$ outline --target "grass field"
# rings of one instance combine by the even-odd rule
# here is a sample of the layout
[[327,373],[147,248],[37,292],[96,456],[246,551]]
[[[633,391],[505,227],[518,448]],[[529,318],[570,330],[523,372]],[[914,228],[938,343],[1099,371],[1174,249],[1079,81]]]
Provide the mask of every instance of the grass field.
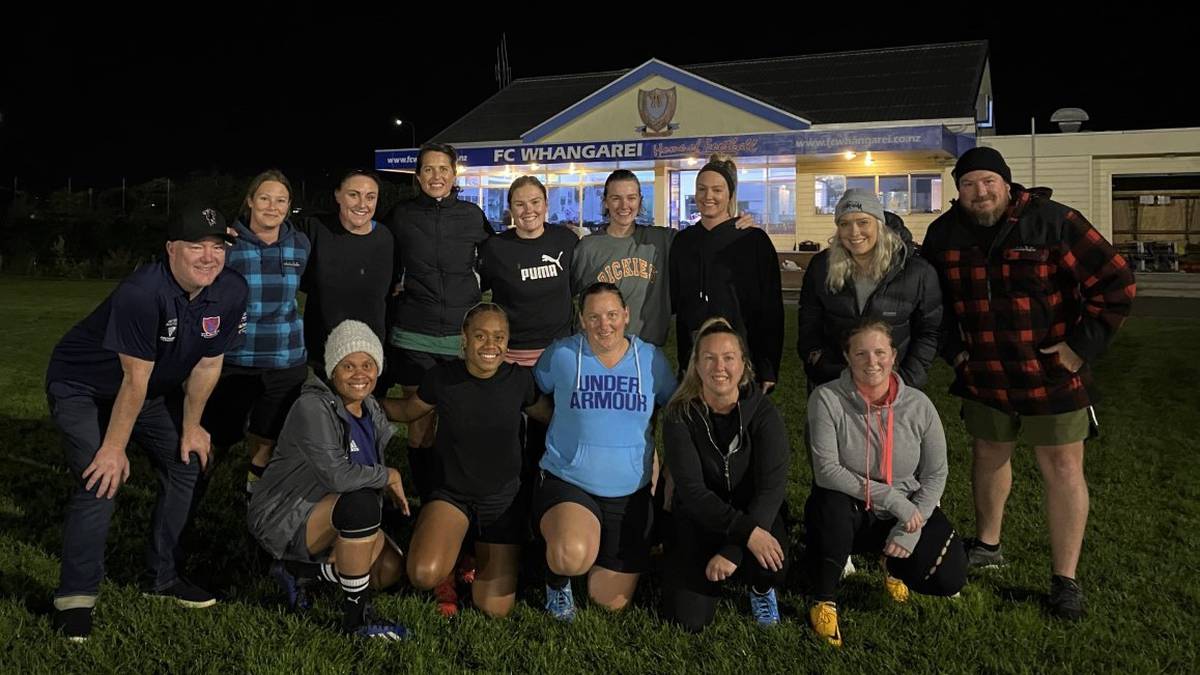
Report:
[[[459,671],[652,672],[1031,672],[1053,671],[1198,672],[1197,642],[1200,629],[1200,460],[1200,406],[1190,388],[1200,381],[1200,318],[1132,318],[1095,371],[1105,400],[1097,407],[1103,436],[1088,445],[1086,465],[1093,503],[1079,578],[1086,591],[1091,616],[1074,626],[1048,619],[1041,605],[1049,580],[1048,540],[1042,523],[1040,478],[1028,447],[1018,451],[1005,527],[1006,568],[973,577],[958,599],[916,598],[902,607],[888,601],[876,566],[847,580],[841,599],[845,647],[838,652],[818,643],[806,626],[802,583],[798,577],[781,594],[782,625],[767,631],[752,624],[742,590],[731,592],[713,627],[695,637],[657,619],[657,584],[645,581],[632,610],[616,615],[584,605],[575,624],[561,626],[543,614],[541,589],[527,586],[512,617],[492,622],[471,609],[450,622],[437,616],[431,598],[402,586],[376,600],[382,614],[406,623],[414,638],[399,644],[365,644],[341,637],[331,627],[337,618],[336,593],[324,594],[308,615],[289,614],[265,574],[244,530],[244,508],[239,494],[244,462],[227,459],[219,465],[191,541],[191,574],[225,599],[210,610],[186,610],[144,599],[136,589],[155,491],[155,476],[141,451],[131,448],[132,479],[121,492],[108,547],[108,579],[103,587],[92,639],[84,645],[67,644],[49,630],[50,599],[57,582],[63,508],[71,485],[45,405],[42,382],[48,356],[57,339],[101,300],[113,284],[0,278],[0,629],[0,672],[426,672]],[[950,444],[951,477],[941,505],[963,533],[973,532],[967,439],[957,415],[957,402],[945,393],[950,372],[939,363],[928,390],[942,414]],[[792,514],[800,514],[811,476],[800,435],[805,408],[803,374],[796,356],[785,349],[784,377],[775,399],[786,417],[795,449],[788,496]],[[397,462],[404,454],[396,443],[390,459]],[[409,534],[403,526],[395,534],[403,545]]]

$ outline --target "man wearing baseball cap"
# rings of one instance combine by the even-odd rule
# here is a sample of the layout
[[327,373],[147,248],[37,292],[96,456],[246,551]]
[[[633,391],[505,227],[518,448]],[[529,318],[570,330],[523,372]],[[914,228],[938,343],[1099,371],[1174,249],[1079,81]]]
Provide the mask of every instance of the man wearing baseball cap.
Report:
[[1050,199],[1050,190],[1016,185],[1000,152],[980,146],[961,155],[953,172],[959,194],[952,207],[929,226],[921,253],[938,271],[945,301],[941,354],[956,370],[951,392],[963,398],[962,416],[973,443],[972,482],[977,521],[977,538],[966,541],[970,567],[996,567],[1005,563],[1000,547],[1001,524],[1012,481],[1011,459],[1019,434],[1032,446],[1043,477],[1051,553],[1050,613],[1071,621],[1084,617],[1083,593],[1075,578],[1089,509],[1088,487],[1083,473],[1084,441],[1097,432],[1091,365],[1100,357],[1131,310],[1136,285],[1128,264],[1079,212]]
[[216,603],[212,595],[180,576],[179,536],[187,520],[197,479],[211,452],[209,434],[199,425],[203,408],[220,374],[224,353],[241,340],[248,287],[242,276],[224,267],[227,236],[225,219],[213,208],[186,207],[167,227],[166,260],[143,265],[133,272],[87,317],[70,330],[54,348],[47,373],[47,396],[52,418],[62,434],[64,457],[77,484],[67,506],[60,580],[55,595],[54,627],[72,641],[86,640],[91,630],[91,615],[104,574],[104,551],[109,524],[115,508],[114,497],[131,472],[125,449],[132,438],[147,453],[158,474],[159,489],[152,521],[152,534],[147,552],[146,596],[169,598],[186,607],[207,607]]

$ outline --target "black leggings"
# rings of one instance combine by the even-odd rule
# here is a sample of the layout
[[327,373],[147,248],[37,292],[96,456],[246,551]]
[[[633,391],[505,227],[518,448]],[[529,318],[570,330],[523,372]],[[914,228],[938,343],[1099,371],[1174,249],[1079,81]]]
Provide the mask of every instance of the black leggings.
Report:
[[[818,601],[835,601],[842,571],[849,554],[881,555],[888,536],[897,521],[892,518],[880,518],[873,512],[866,511],[862,501],[839,491],[829,490],[814,485],[805,506],[806,554],[812,599]],[[927,595],[950,596],[961,590],[966,578],[966,556],[958,536],[940,508],[936,508],[922,529],[916,548],[908,558],[886,558],[888,573],[903,581],[913,591]]]
[[[712,582],[704,575],[708,562],[726,543],[725,536],[702,528],[691,520],[676,514],[673,519],[674,531],[667,548],[663,581],[662,610],[664,618],[675,622],[688,631],[698,632],[712,622],[722,590],[723,582]],[[779,542],[785,553],[784,568],[775,573],[761,566],[754,555],[743,545],[730,561],[738,565],[735,574],[727,581],[740,581],[763,590],[769,587],[781,588],[786,578],[788,541],[786,525],[782,511],[771,526],[771,533]]]

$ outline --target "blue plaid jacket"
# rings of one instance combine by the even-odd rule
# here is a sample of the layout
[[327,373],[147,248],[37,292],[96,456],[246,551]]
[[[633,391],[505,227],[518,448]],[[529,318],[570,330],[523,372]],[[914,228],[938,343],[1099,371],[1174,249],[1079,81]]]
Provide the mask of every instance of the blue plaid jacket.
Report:
[[307,236],[286,221],[282,225],[278,241],[271,245],[264,244],[240,219],[232,225],[238,234],[237,241],[226,256],[226,266],[240,272],[249,285],[245,337],[242,347],[225,355],[225,362],[244,367],[281,369],[306,363],[302,321],[298,311],[296,296],[310,254],[310,242]]

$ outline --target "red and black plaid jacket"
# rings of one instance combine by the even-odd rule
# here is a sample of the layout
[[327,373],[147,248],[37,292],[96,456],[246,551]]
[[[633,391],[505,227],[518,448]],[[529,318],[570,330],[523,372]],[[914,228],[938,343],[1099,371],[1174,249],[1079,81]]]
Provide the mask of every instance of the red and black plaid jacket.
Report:
[[[938,270],[945,304],[941,354],[951,363],[964,350],[970,356],[958,369],[950,392],[1004,411],[1028,415],[1058,414],[1086,408],[1094,401],[1088,365],[1101,355],[1129,313],[1135,293],[1135,281],[1128,264],[1080,213],[1049,199],[1049,189],[1028,190],[1013,184],[1011,204],[990,251],[981,250],[958,203],[929,226],[921,254]],[[1086,363],[1077,373],[1068,372],[1056,354],[1043,354],[1038,350],[1065,341]]]

